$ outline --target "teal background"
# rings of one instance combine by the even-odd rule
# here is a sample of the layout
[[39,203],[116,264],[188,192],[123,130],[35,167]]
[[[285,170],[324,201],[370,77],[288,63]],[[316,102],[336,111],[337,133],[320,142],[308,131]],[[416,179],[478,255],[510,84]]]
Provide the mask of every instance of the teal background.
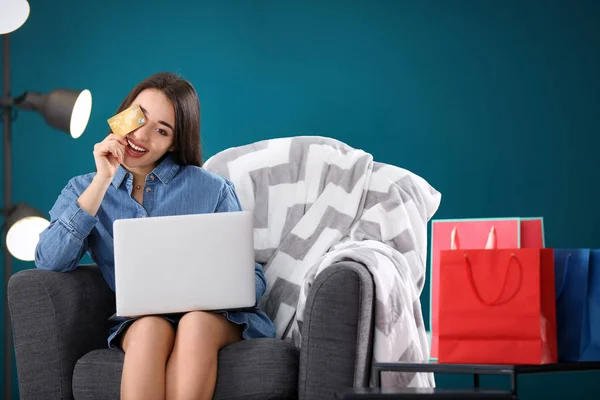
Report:
[[[46,213],[70,177],[93,170],[92,146],[107,132],[106,120],[135,83],[154,72],[167,70],[179,73],[193,82],[201,98],[203,147],[206,157],[226,148],[272,137],[311,134],[330,136],[372,153],[376,160],[399,165],[424,177],[444,195],[436,218],[543,216],[548,247],[600,247],[600,220],[598,210],[600,99],[600,1],[442,1],[308,1],[232,1],[142,0],[84,2],[73,0],[57,2],[30,0],[31,17],[12,37],[12,95],[28,90],[47,92],[57,87],[89,88],[93,95],[93,110],[88,128],[80,139],[74,140],[49,128],[38,114],[21,112],[13,127],[14,201],[25,201]],[[524,377],[520,382],[523,399],[597,398],[599,372]],[[469,385],[470,378],[438,376],[438,386]],[[428,322],[429,290],[422,295],[425,318]],[[33,267],[32,263],[14,262],[15,271]],[[505,386],[507,380],[482,381]]]

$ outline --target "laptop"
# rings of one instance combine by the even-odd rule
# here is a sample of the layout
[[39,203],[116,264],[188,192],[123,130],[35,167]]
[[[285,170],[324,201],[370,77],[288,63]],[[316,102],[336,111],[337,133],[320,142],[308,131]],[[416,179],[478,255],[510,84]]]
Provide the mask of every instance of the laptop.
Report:
[[113,227],[115,265],[116,317],[133,317],[147,315],[179,313],[197,310],[206,311],[245,309],[256,304],[254,246],[252,213],[247,211],[125,219],[115,220]]

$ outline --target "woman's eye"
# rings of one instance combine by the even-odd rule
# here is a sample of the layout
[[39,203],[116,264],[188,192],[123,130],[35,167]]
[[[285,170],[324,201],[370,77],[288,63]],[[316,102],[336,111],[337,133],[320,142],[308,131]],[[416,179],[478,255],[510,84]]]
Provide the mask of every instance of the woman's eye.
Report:
[[168,134],[165,130],[160,128],[156,128],[156,131],[162,135],[166,136]]

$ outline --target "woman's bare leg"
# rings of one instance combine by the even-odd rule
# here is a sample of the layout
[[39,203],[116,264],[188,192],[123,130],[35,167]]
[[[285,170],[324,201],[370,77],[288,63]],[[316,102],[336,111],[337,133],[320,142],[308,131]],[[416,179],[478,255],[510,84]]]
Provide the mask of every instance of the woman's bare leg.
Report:
[[198,400],[211,399],[216,385],[218,353],[221,348],[238,341],[242,340],[241,327],[230,322],[222,315],[204,312],[191,312],[184,315],[181,319],[178,326],[173,350],[167,364],[166,381],[166,399],[172,400],[191,399]]
[[175,333],[169,321],[157,316],[149,316],[136,320],[126,331],[121,346],[125,353],[125,359],[123,369],[121,385],[121,399],[125,400],[138,399],[152,399],[163,400],[165,396],[165,375],[167,360],[173,348]]

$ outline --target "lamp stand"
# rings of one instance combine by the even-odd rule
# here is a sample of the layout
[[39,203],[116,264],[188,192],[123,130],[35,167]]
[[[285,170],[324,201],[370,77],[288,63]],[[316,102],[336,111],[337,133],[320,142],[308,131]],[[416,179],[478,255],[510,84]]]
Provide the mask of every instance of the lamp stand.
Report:
[[[3,209],[9,209],[12,205],[12,169],[11,144],[12,102],[10,96],[10,49],[9,34],[3,34],[3,51],[2,55],[3,63],[3,95],[2,99],[4,135],[3,147],[4,153],[4,177],[3,198],[4,198]],[[11,319],[8,304],[7,292],[9,279],[12,274],[12,257],[7,248],[5,237],[6,232],[2,232],[4,252],[4,296],[3,300],[4,306],[4,377],[3,381],[4,391],[4,399],[8,400],[12,398],[12,352],[13,354]]]

